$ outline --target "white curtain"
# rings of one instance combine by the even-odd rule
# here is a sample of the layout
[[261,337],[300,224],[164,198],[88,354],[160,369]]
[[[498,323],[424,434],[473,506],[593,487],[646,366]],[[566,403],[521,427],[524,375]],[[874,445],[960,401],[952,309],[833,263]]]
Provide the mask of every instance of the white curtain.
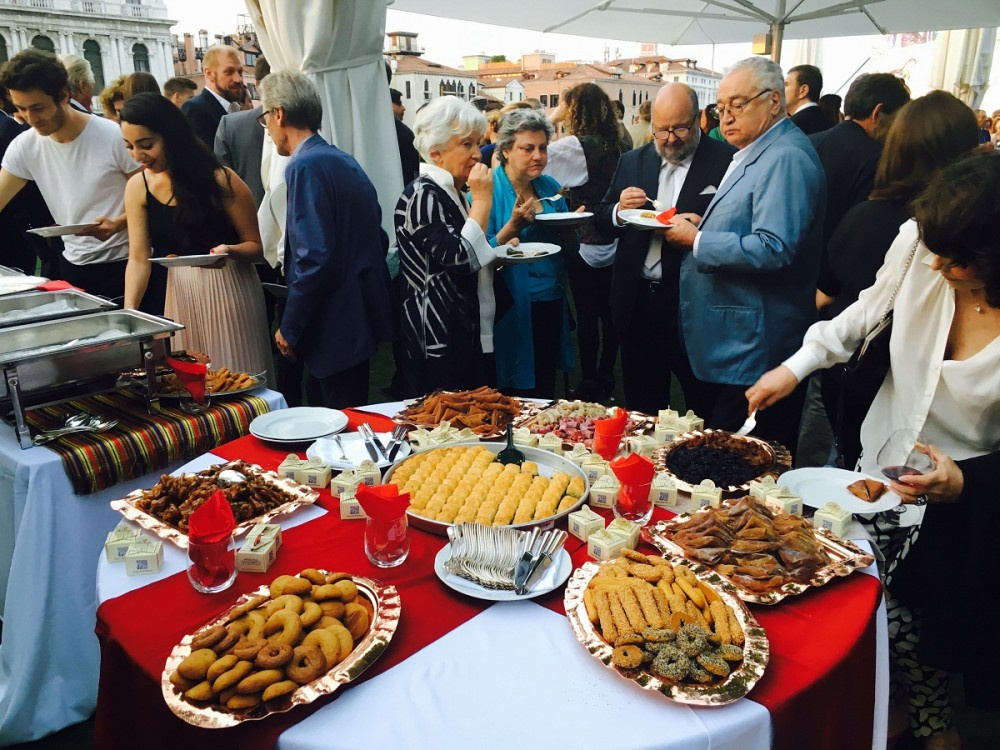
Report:
[[387,0],[245,0],[262,49],[273,71],[289,68],[300,70],[316,84],[324,109],[321,133],[325,139],[355,157],[376,188],[382,211],[382,225],[392,242],[394,238],[392,214],[403,187],[400,163],[383,56],[384,35]]
[[934,63],[931,75],[930,87],[950,92],[974,109],[979,108],[989,84],[997,28],[940,31],[935,42]]

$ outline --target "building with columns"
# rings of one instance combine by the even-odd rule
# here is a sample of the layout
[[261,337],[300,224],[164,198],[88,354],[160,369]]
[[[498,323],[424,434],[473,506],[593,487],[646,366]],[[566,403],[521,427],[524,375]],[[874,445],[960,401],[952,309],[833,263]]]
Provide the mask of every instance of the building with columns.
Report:
[[165,0],[0,0],[0,64],[27,47],[33,47],[61,54],[75,54],[88,60],[94,73],[97,93],[118,76],[138,71],[150,72],[161,84],[174,75],[174,41],[169,28],[177,22],[168,18]]

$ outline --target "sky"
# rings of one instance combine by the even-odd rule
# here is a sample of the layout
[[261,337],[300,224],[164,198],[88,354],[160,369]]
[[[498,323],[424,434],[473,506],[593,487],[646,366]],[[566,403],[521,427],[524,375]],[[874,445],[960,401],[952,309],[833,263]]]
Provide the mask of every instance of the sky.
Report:
[[[386,31],[410,31],[418,34],[417,43],[424,48],[424,58],[453,67],[461,67],[463,55],[480,54],[503,55],[512,60],[519,59],[523,53],[541,50],[555,54],[558,60],[603,61],[606,47],[609,58],[638,56],[640,45],[636,42],[605,40],[559,34],[551,34],[427,16],[388,9]],[[916,53],[922,66],[929,66],[933,51],[927,49],[922,55],[913,50],[892,49],[885,37],[865,36],[824,40],[811,46],[809,42],[786,42],[783,48],[783,67],[809,61],[821,66],[824,76],[824,93],[845,93],[847,86],[859,72],[889,71],[913,63],[910,58]],[[180,34],[206,28],[210,35],[230,33],[235,30],[240,14],[247,13],[243,0],[165,0],[170,18],[178,21],[171,31]],[[696,59],[699,65],[722,72],[729,65],[752,54],[749,42],[740,44],[677,46],[660,45],[658,53],[671,57]],[[1000,52],[999,48],[992,74],[993,83],[982,105],[989,111],[1000,106]],[[914,89],[915,94],[925,93],[918,84]]]

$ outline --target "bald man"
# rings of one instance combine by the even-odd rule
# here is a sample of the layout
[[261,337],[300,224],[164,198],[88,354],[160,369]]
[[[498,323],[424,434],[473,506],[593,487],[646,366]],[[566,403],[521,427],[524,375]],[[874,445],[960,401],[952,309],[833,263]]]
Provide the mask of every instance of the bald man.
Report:
[[612,320],[620,336],[625,399],[629,408],[654,414],[670,403],[671,372],[678,377],[689,406],[697,403],[700,385],[691,370],[680,331],[678,312],[680,255],[663,249],[664,230],[647,230],[624,222],[620,212],[629,209],[652,209],[653,198],[666,207],[676,207],[679,212],[704,213],[721,182],[736,149],[726,143],[702,136],[698,122],[700,111],[696,93],[685,84],[673,83],[661,87],[651,107],[652,142],[624,154],[596,218],[599,233],[619,238],[614,262],[611,297]]

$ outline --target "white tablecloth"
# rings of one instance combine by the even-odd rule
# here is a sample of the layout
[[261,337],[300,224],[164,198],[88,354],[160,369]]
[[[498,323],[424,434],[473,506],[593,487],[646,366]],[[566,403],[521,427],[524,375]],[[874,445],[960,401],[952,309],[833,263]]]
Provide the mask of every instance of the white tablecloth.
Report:
[[[121,518],[108,504],[136,488],[154,485],[162,473],[176,470],[182,461],[132,481],[86,496],[76,495],[58,454],[46,448],[20,449],[11,426],[0,423],[0,592],[3,603],[3,631],[0,646],[0,746],[32,740],[88,718],[95,708],[99,671],[99,645],[94,631],[97,605],[93,561],[102,549],[105,537]],[[286,406],[281,393],[260,391],[272,410]]]

